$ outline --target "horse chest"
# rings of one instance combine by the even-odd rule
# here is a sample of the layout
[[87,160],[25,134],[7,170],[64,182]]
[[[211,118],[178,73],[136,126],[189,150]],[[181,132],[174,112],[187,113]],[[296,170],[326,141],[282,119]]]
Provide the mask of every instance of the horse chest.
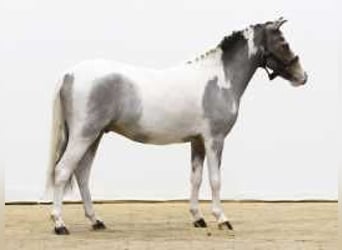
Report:
[[232,90],[233,89],[221,87],[218,84],[219,78],[215,77],[208,81],[205,89],[202,101],[203,113],[209,124],[210,131],[213,136],[218,135],[227,134],[231,128],[234,124],[236,120],[238,112],[238,99]]

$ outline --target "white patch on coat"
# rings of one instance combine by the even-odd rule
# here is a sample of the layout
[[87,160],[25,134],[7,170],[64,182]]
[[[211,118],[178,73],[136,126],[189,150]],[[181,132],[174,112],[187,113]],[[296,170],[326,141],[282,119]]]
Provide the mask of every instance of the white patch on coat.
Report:
[[248,56],[249,58],[256,54],[257,50],[257,47],[255,46],[254,39],[254,29],[251,27],[247,27],[243,32],[243,34],[246,40],[247,40],[248,46]]
[[218,80],[217,84],[222,88],[226,88],[227,89],[231,88],[231,83],[228,78],[227,80],[224,74],[224,67],[222,61],[222,52],[221,48],[215,48],[207,53],[207,54],[201,56],[195,60],[190,63],[192,64],[187,64],[190,66],[206,72],[206,74],[210,74],[212,71],[212,76],[217,76]]

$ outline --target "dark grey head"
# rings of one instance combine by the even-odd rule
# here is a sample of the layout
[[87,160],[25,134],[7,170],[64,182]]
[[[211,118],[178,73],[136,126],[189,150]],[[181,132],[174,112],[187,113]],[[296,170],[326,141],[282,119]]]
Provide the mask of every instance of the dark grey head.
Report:
[[[277,75],[291,82],[292,86],[298,86],[302,85],[306,83],[308,78],[307,73],[303,69],[300,63],[299,56],[294,53],[290,48],[289,44],[285,39],[280,29],[280,28],[287,20],[280,18],[273,22],[267,22],[263,24],[254,26],[254,30],[255,29],[259,31],[255,33],[263,34],[258,38],[260,39],[259,44],[261,48],[261,61],[262,59],[261,67],[265,68],[269,76],[270,80],[274,79]],[[274,72],[269,73],[268,69],[270,69]]]

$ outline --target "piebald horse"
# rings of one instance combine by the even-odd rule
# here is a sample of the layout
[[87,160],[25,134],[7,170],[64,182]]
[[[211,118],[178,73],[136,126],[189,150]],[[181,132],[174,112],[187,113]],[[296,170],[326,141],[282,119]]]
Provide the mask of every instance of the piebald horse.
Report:
[[221,184],[220,167],[225,138],[232,128],[237,118],[240,100],[251,78],[258,68],[265,69],[270,80],[278,76],[290,81],[293,86],[303,85],[307,80],[307,74],[303,71],[298,57],[293,53],[279,28],[286,20],[281,18],[275,21],[253,25],[223,38],[216,48],[211,50],[195,60],[163,70],[156,70],[138,67],[107,60],[93,60],[82,62],[64,73],[59,82],[54,102],[51,161],[48,173],[49,185],[54,189],[52,216],[55,226],[54,230],[56,234],[70,234],[62,218],[62,204],[64,192],[72,177],[76,178],[84,205],[85,215],[91,222],[93,229],[97,230],[106,228],[104,222],[95,214],[88,185],[91,166],[101,138],[105,132],[114,131],[136,142],[162,145],[174,143],[191,143],[191,186],[190,209],[194,227],[206,227],[207,225],[199,208],[198,194],[202,179],[203,162],[206,156],[212,196],[212,212],[220,228],[232,230],[232,226],[225,215],[220,202],[220,188]]

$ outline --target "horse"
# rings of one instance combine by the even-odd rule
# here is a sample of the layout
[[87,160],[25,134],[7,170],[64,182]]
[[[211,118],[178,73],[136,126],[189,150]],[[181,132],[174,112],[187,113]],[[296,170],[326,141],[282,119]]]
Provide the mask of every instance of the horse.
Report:
[[195,59],[170,68],[159,70],[134,66],[110,60],[100,59],[84,61],[64,72],[58,82],[53,105],[53,123],[51,149],[51,163],[48,169],[48,186],[53,189],[54,196],[51,217],[54,223],[54,232],[58,235],[65,235],[70,233],[62,218],[63,197],[67,187],[71,185],[71,180],[75,179],[79,187],[86,217],[90,220],[93,230],[106,229],[105,224],[96,214],[93,208],[89,185],[90,170],[98,146],[103,135],[108,132],[115,132],[139,143],[161,145],[177,143],[191,143],[191,186],[190,209],[193,227],[208,227],[200,210],[198,196],[202,179],[203,161],[207,159],[210,186],[212,193],[212,213],[220,229],[234,230],[223,210],[220,199],[221,176],[220,172],[221,160],[225,137],[229,134],[236,121],[238,115],[240,100],[251,78],[258,68],[265,69],[270,81],[279,76],[288,81],[294,86],[304,85],[308,78],[299,61],[299,57],[292,51],[280,28],[286,21],[283,17],[279,19],[249,26],[224,37],[215,48]]

